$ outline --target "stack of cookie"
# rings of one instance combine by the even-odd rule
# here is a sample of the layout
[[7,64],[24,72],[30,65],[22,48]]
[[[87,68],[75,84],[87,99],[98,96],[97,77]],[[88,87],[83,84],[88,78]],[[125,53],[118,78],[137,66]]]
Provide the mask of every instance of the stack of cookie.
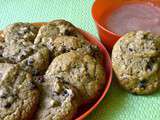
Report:
[[77,28],[70,23],[64,20],[54,20],[40,27],[32,24],[26,23],[15,23],[6,27],[0,35],[0,104],[0,120],[31,120],[29,119],[38,120],[71,120],[75,115],[80,105],[87,101],[95,99],[99,94],[105,83],[105,76],[103,67],[100,63],[102,58],[97,46],[90,44],[79,31]]

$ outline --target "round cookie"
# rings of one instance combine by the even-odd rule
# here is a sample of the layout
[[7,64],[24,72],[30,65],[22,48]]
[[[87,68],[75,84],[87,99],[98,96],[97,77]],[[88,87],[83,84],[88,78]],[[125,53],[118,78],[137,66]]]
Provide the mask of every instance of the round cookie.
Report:
[[65,53],[60,55],[54,59],[48,68],[48,69],[46,72],[45,76],[47,79],[51,77],[55,78],[60,79],[70,84],[79,90],[80,94],[82,95],[84,100],[88,100],[94,98],[98,96],[99,92],[103,87],[105,82],[105,75],[104,70],[101,64],[95,59],[91,56],[87,54],[83,54],[75,51],[70,51],[72,52]]
[[0,120],[27,120],[31,119],[32,116],[35,111],[36,108],[38,103],[39,93],[35,85],[33,84],[31,75],[23,71],[21,71],[20,72],[19,67],[15,66],[10,70],[10,74],[6,75],[3,79],[0,80]]
[[7,59],[13,63],[17,63],[21,61],[33,53],[33,50],[31,45],[33,44],[29,44],[24,46],[24,45],[20,43],[15,43],[17,44],[10,45],[5,47],[3,51],[3,55],[2,53],[3,58]]
[[150,33],[139,31],[137,32],[132,32],[125,35],[114,45],[112,53],[112,63],[114,71],[116,75],[121,86],[128,91],[135,94],[148,94],[152,93],[158,89],[160,85],[160,64],[159,49],[158,47],[160,43],[160,41],[159,37],[155,36]]
[[89,43],[84,39],[79,38],[71,36],[60,36],[56,38],[53,42],[54,43],[47,45],[50,46],[50,50],[52,50],[52,53],[54,57],[55,57],[61,54],[72,51],[72,50],[81,51],[83,53],[89,54],[93,56],[98,59],[101,58],[99,54],[99,50],[98,47]]
[[27,58],[22,61],[19,63],[18,64],[20,65],[21,69],[22,69],[32,74],[33,75],[44,74],[45,70],[48,68],[50,59],[49,58],[49,50],[45,47],[40,47],[32,46],[36,48],[34,48],[34,53]]
[[27,42],[31,42],[33,43],[36,36],[38,32],[38,28],[29,23],[25,23],[19,22],[20,23],[15,23],[10,25],[6,27],[3,31],[5,38],[6,45],[7,44],[11,45],[18,42],[19,41],[23,42],[24,45],[26,41]]
[[71,86],[72,85],[67,84],[60,80],[56,79],[47,79],[42,83],[40,87],[41,91],[41,96],[39,106],[39,108],[35,116],[34,120],[60,120],[64,119],[67,120],[71,120],[74,116],[77,110],[77,108],[79,105],[79,100],[80,102],[76,89]]
[[52,21],[45,25],[40,28],[37,36],[34,42],[36,44],[41,44],[45,45],[49,44],[49,43],[54,41],[54,39],[58,36],[65,36],[63,35],[69,36],[73,36],[81,38],[83,38],[83,37],[79,32],[77,28],[69,22],[64,20],[55,20],[53,21]]
[[32,54],[33,51],[31,45],[32,47],[33,43],[39,29],[31,24],[27,23],[15,23],[10,25],[2,32],[4,32],[5,40],[6,47],[4,48],[3,57],[6,58],[15,63],[19,62],[24,59],[31,54]]

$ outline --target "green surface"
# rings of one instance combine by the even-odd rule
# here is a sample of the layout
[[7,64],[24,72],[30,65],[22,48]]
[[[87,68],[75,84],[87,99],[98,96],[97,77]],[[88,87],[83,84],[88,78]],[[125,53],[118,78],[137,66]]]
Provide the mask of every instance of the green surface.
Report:
[[[70,21],[76,25],[88,31],[97,36],[96,30],[90,13],[92,4],[94,0],[1,0],[0,7],[0,27],[3,28],[8,24],[19,21],[28,22],[49,21],[58,18],[65,18],[65,19]],[[90,115],[85,119],[90,120],[160,120],[160,91],[150,96],[134,96],[124,91],[120,88],[119,87],[116,82],[113,82],[110,89],[105,98],[100,104],[97,108],[97,109],[93,111],[91,115]]]

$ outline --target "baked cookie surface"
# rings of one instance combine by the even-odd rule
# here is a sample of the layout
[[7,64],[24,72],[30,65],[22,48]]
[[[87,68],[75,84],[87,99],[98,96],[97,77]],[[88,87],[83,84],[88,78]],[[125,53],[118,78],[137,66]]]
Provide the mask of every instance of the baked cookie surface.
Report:
[[35,85],[32,81],[32,76],[29,74],[23,71],[19,70],[19,67],[15,66],[10,69],[10,74],[8,74],[0,80],[0,120],[27,120],[31,118],[33,113],[35,112],[38,102],[39,94],[38,90]]
[[115,45],[112,52],[112,63],[114,71],[116,75],[121,86],[127,90],[132,93],[139,94],[149,94],[155,91],[159,88],[160,84],[160,74],[159,76],[160,70],[160,59],[159,54],[160,56],[159,50],[160,40],[158,36],[155,36],[150,33],[139,31],[137,32],[132,32],[125,35],[121,38],[120,39]]
[[49,58],[49,50],[45,47],[37,47],[34,49],[34,53],[27,58],[22,61],[19,63],[18,63],[22,69],[32,74],[33,75],[44,74],[46,69],[48,68],[50,59]]
[[47,79],[40,85],[41,93],[41,98],[39,105],[39,109],[38,109],[35,117],[34,120],[71,120],[74,116],[80,103],[78,102],[80,101],[79,98],[77,91],[77,90],[70,85],[63,82],[63,81],[56,79]]
[[93,57],[87,54],[83,54],[76,51],[73,51],[60,55],[54,59],[48,68],[45,75],[46,78],[51,78],[49,77],[57,78],[69,83],[70,84],[78,89],[80,93],[84,98],[86,100],[94,98],[97,94],[98,97],[98,93],[101,88],[103,88],[103,87],[105,80],[105,76],[103,68],[100,63],[96,61]]
[[64,20],[56,20],[52,21],[45,25],[41,27],[36,38],[34,43],[37,44],[43,44],[47,46],[48,46],[49,50],[50,48],[49,44],[54,41],[56,37],[61,36],[74,36],[80,38],[84,38],[83,35],[81,35],[77,28],[69,22]]
[[72,51],[78,51],[84,53],[89,54],[98,59],[99,55],[98,57],[99,49],[97,48],[98,47],[87,42],[87,40],[71,36],[60,36],[58,37],[53,41],[52,46],[52,53],[54,57],[55,57],[64,53],[66,53]]
[[7,28],[3,31],[5,38],[5,43],[6,47],[5,47],[2,55],[3,57],[8,59],[15,63],[19,62],[30,55],[33,51],[31,46],[33,45],[34,40],[37,35],[38,31],[38,28],[29,23],[15,23],[5,27]]

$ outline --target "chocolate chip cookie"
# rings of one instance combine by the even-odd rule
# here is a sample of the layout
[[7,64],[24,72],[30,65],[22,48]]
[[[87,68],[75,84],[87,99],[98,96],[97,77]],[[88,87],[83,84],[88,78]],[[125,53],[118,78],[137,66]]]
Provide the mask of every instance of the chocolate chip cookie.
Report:
[[31,119],[32,116],[35,111],[36,108],[38,103],[39,93],[35,85],[32,81],[32,77],[30,74],[23,71],[19,70],[19,67],[15,66],[11,69],[9,70],[13,72],[11,72],[2,79],[0,81],[0,120],[27,120]]
[[34,48],[34,54],[30,55],[30,56],[19,63],[18,63],[22,69],[30,73],[32,73],[32,75],[44,74],[45,70],[48,68],[50,59],[49,58],[49,50],[45,47],[38,47]]
[[19,41],[24,42],[23,44],[25,44],[25,42],[32,42],[33,43],[36,36],[38,32],[38,28],[29,23],[24,23],[18,22],[20,23],[15,23],[10,25],[6,27],[3,31],[5,38],[6,45],[7,44],[11,45],[18,42]]
[[155,91],[159,88],[160,84],[160,55],[160,37],[151,34],[151,33],[140,31],[136,32],[132,32],[125,35],[121,38],[120,39],[115,45],[112,52],[112,58],[113,68],[116,75],[121,86],[131,93],[140,94],[149,94]]
[[60,55],[54,59],[48,68],[48,69],[46,72],[45,76],[48,80],[51,77],[59,79],[64,81],[70,84],[78,89],[84,100],[88,100],[96,97],[97,95],[98,97],[99,90],[102,89],[105,81],[105,77],[104,70],[100,63],[95,59],[91,56],[87,54],[83,54],[75,51],[70,51],[72,52],[65,53]]
[[55,20],[53,21],[52,21],[45,25],[40,28],[37,36],[34,42],[36,44],[42,44],[47,45],[49,49],[50,49],[50,48],[49,44],[54,41],[54,39],[58,36],[73,36],[81,38],[83,38],[83,35],[79,33],[78,29],[73,25],[69,22],[64,20]]
[[87,53],[91,55],[92,55],[98,59],[99,56],[100,58],[99,51],[98,47],[87,42],[87,40],[71,36],[60,36],[56,38],[50,46],[52,51],[52,55],[55,57],[61,54],[69,52],[74,50],[84,52],[82,53]]
[[38,109],[36,114],[34,120],[71,120],[74,116],[77,110],[78,105],[79,107],[79,102],[80,100],[77,92],[75,88],[74,88],[70,85],[58,79],[47,79],[41,84],[40,88],[41,92],[41,96],[39,105],[39,109]]
[[33,44],[35,38],[38,32],[38,28],[32,25],[33,24],[25,23],[16,23],[9,25],[3,32],[5,37],[5,41],[6,47],[4,48],[3,57],[8,59],[15,63],[19,62],[30,55],[32,52],[33,51],[31,47]]

